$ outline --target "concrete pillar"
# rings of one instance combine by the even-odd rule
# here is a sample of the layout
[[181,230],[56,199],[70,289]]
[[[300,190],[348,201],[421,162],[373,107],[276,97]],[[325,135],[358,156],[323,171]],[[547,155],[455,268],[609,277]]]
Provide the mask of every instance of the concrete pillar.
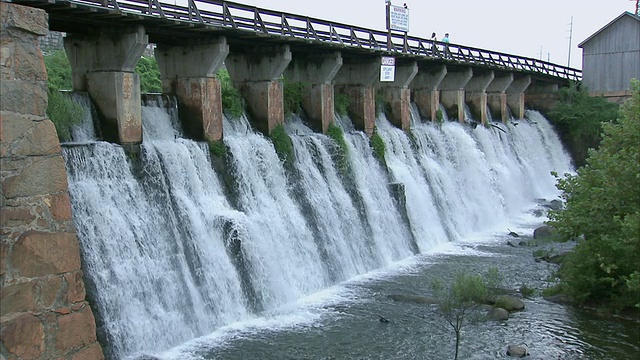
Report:
[[558,84],[554,83],[548,83],[537,80],[532,82],[525,92],[525,106],[538,110],[544,113],[552,109],[559,100],[558,89]]
[[507,100],[506,90],[513,81],[513,73],[508,73],[506,74],[497,74],[486,90],[487,94],[487,100],[490,110],[495,114],[499,114],[501,121],[505,123],[508,121]]
[[427,63],[420,63],[418,72],[411,83],[412,93],[412,99],[417,105],[421,116],[436,121],[440,102],[440,94],[438,87],[447,74],[447,68],[443,65],[433,66]]
[[[148,38],[142,26],[137,26],[132,28],[102,29],[95,35],[73,35],[65,37],[64,42],[65,50],[71,64],[74,90],[86,90],[108,123],[116,126],[117,140],[122,144],[139,144],[142,140],[142,128],[140,86],[139,76],[134,72],[136,65],[148,43]],[[104,133],[110,133],[109,129],[105,129]]]
[[441,93],[441,101],[448,110],[455,108],[457,112],[454,116],[450,116],[450,118],[455,118],[457,114],[458,122],[464,122],[465,90],[465,85],[469,82],[473,75],[473,72],[471,68],[466,68],[468,69],[456,70],[448,69],[447,74],[439,86]]
[[474,74],[465,87],[465,93],[466,101],[472,105],[472,112],[475,118],[479,115],[481,123],[485,124],[487,120],[487,95],[486,90],[487,88],[493,80],[495,76],[493,71],[482,73],[478,73]]
[[349,100],[349,113],[356,128],[365,131],[369,136],[373,134],[375,126],[376,110],[375,105],[375,89],[374,85],[378,81],[380,73],[381,59],[377,57],[371,60],[371,58],[355,59],[350,59],[344,62],[335,78],[336,90],[348,96]]
[[418,66],[416,61],[413,61],[408,64],[400,64],[396,63],[394,81],[392,82],[378,82],[382,90],[382,94],[384,101],[391,104],[391,113],[389,119],[391,123],[405,131],[410,130],[411,116],[411,112],[410,107],[411,103],[411,99],[409,86],[412,81],[418,72]]
[[340,52],[335,52],[326,54],[313,54],[307,53],[295,54],[290,64],[285,71],[285,77],[292,82],[301,82],[306,84],[302,89],[302,106],[306,113],[308,121],[315,130],[324,133],[328,131],[329,124],[333,123],[335,118],[334,99],[334,87],[332,81],[338,72],[343,62]]
[[256,128],[268,135],[278,124],[284,124],[283,85],[281,81],[281,77],[292,59],[291,51],[288,45],[275,45],[273,46],[256,46],[249,49],[243,47],[242,52],[231,51],[227,57],[225,64],[232,80],[246,101],[249,114]]
[[520,119],[524,118],[525,109],[524,94],[525,90],[527,89],[531,82],[531,75],[527,75],[523,76],[514,77],[513,82],[509,86],[506,91],[507,95],[507,102],[515,118]]
[[158,45],[155,51],[155,55],[162,77],[163,92],[175,94],[179,103],[180,118],[185,122],[185,129],[189,137],[198,140],[217,141],[222,139],[223,112],[220,81],[216,76],[217,72],[222,65],[229,52],[225,37],[210,40],[207,44],[175,46]]

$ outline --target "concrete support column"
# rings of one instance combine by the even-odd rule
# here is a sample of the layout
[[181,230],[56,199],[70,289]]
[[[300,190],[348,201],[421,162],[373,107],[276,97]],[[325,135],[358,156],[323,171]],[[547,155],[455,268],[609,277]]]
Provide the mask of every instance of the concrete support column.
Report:
[[166,46],[160,45],[156,48],[155,53],[162,79],[163,92],[175,94],[179,103],[180,118],[185,122],[185,129],[190,137],[198,140],[217,141],[222,139],[222,132],[223,114],[220,82],[216,75],[230,51],[224,36],[211,41],[207,44],[201,44],[189,46]]
[[348,63],[345,62],[338,72],[335,79],[336,89],[349,97],[349,113],[353,122],[357,129],[363,130],[368,136],[372,135],[375,127],[376,110],[375,105],[375,89],[374,85],[378,81],[380,70],[381,58],[375,58],[375,60],[366,59],[352,60]]
[[507,89],[507,102],[509,107],[510,107],[514,117],[518,119],[524,118],[525,108],[525,98],[524,93],[527,88],[531,83],[531,79],[530,75],[520,77],[516,77]]
[[[460,123],[464,122],[465,91],[464,88],[473,76],[473,72],[471,68],[458,71],[453,71],[449,68],[447,74],[439,86],[441,93],[441,101],[451,114],[450,118],[457,118]],[[455,110],[457,110],[457,114],[453,114]]]
[[74,90],[87,90],[107,122],[117,127],[117,140],[122,144],[139,144],[142,140],[142,128],[140,86],[139,76],[134,72],[136,65],[148,43],[148,38],[142,26],[132,28],[106,29],[100,29],[97,35],[74,35],[65,37],[64,44],[65,50],[71,64]]
[[495,76],[493,70],[485,73],[480,73],[474,74],[465,87],[465,93],[466,101],[472,105],[472,114],[476,117],[479,115],[481,123],[485,124],[487,120],[487,95],[486,90],[487,88],[493,80]]
[[513,81],[513,74],[511,73],[501,75],[496,75],[486,90],[487,94],[487,101],[490,109],[494,114],[498,113],[502,122],[507,123],[509,115],[507,109],[507,99],[506,90]]
[[420,64],[418,72],[411,83],[412,93],[412,99],[417,105],[421,116],[431,119],[433,121],[437,121],[437,113],[440,103],[440,94],[438,87],[447,74],[447,69],[444,65],[433,67],[429,67],[429,64]]
[[410,130],[411,116],[411,112],[410,108],[411,100],[411,92],[408,86],[412,81],[418,72],[418,66],[416,60],[408,64],[396,64],[395,69],[394,82],[379,82],[382,89],[382,93],[384,101],[390,103],[391,107],[391,112],[389,119],[391,123],[405,131]]
[[343,62],[340,52],[335,52],[327,54],[311,54],[307,53],[295,54],[289,66],[285,71],[285,77],[292,82],[301,82],[305,84],[302,88],[302,106],[306,113],[308,121],[314,129],[323,133],[327,133],[329,125],[334,122],[335,115],[334,104],[334,87],[332,81],[338,72]]
[[279,80],[292,59],[291,51],[288,45],[257,47],[250,49],[241,49],[246,52],[237,52],[231,51],[227,57],[225,64],[229,72],[230,77],[248,104],[248,112],[256,128],[268,135],[278,124],[284,124],[283,83]]
[[552,109],[559,100],[559,97],[557,92],[558,88],[558,84],[552,83],[547,83],[536,81],[531,83],[525,92],[525,105],[540,111],[544,113]]

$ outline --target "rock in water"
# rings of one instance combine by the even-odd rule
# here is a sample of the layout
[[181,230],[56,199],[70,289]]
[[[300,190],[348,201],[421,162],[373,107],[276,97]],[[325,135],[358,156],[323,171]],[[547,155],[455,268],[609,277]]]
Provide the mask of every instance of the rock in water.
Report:
[[505,353],[509,356],[516,357],[524,357],[528,355],[529,355],[527,350],[525,347],[514,345],[509,345],[507,349],[507,353]]

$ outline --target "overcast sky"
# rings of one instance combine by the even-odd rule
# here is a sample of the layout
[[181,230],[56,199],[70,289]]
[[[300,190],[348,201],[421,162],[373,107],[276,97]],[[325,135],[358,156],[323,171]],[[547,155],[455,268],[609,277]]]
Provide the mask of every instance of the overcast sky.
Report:
[[[410,11],[410,36],[429,38],[432,32],[436,32],[439,41],[447,31],[453,43],[545,60],[567,66],[569,54],[569,35],[572,27],[570,67],[582,68],[582,51],[577,45],[625,11],[635,12],[635,0],[429,0],[406,1]],[[298,14],[320,19],[385,31],[385,0],[237,0],[236,2],[267,9]],[[393,5],[402,5],[404,1],[392,0]],[[573,16],[573,26],[569,25]]]

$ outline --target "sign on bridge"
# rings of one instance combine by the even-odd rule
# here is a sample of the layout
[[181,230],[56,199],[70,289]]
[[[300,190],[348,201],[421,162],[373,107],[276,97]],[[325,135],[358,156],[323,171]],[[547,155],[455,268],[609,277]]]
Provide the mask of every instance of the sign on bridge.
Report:
[[393,82],[395,77],[395,58],[391,57],[381,57],[381,61],[380,82]]
[[405,32],[409,32],[409,9],[402,6],[390,5],[388,6],[389,12],[389,19],[388,30],[393,30]]

